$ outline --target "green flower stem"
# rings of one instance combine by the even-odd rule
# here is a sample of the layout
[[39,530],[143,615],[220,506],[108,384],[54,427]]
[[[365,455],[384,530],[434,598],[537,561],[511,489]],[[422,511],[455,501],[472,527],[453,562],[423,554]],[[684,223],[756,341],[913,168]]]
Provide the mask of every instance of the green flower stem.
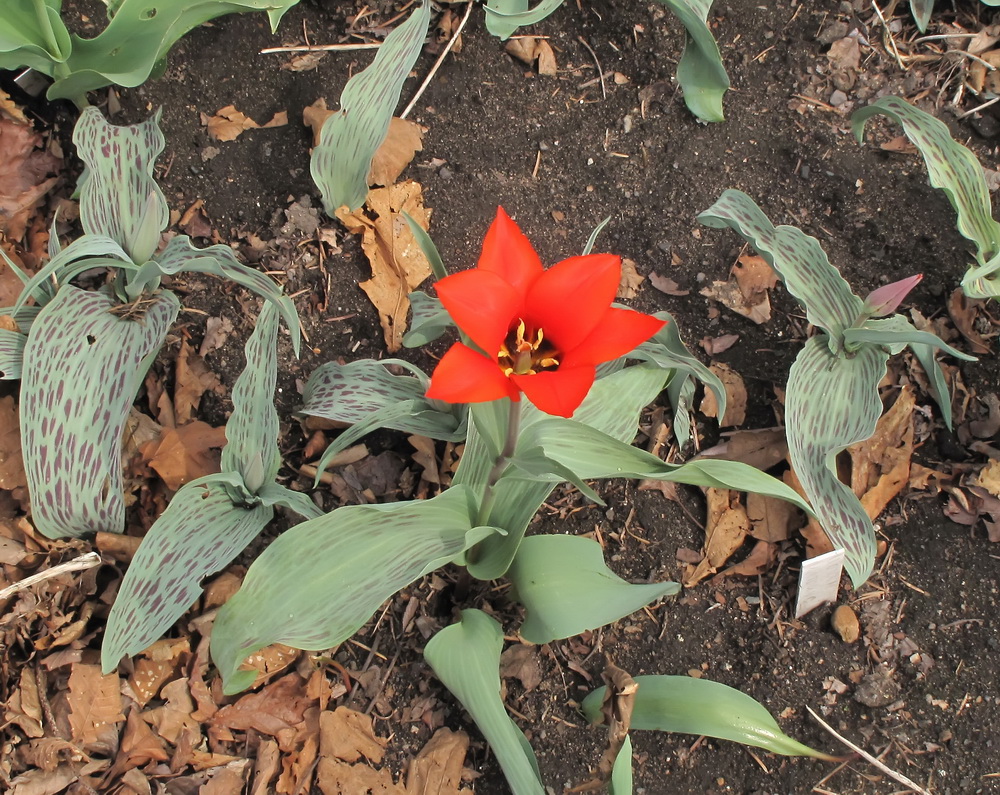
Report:
[[34,0],[33,4],[34,6],[39,25],[45,37],[47,47],[51,53],[63,56],[61,51],[52,26],[44,0]]
[[[496,486],[514,454],[519,434],[521,415],[521,401],[509,401],[505,443],[497,457],[488,475],[477,517],[477,524],[481,526],[489,524],[490,515],[496,496]],[[478,559],[480,544],[469,550],[467,557],[469,561],[473,562]]]

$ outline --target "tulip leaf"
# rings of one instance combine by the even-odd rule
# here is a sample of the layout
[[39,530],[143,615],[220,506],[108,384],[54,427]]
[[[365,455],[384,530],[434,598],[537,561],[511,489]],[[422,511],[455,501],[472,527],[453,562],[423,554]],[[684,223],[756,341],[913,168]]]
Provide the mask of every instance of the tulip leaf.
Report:
[[[646,675],[633,677],[637,686],[630,726],[631,730],[654,730],[702,735],[741,743],[783,755],[808,756],[825,759],[831,758],[785,735],[769,712],[755,700],[740,691],[716,682],[684,676]],[[591,723],[599,723],[603,718],[601,710],[606,688],[602,686],[588,695],[582,703],[582,712]]]
[[401,213],[410,231],[428,262],[436,279],[444,279],[448,274],[438,250],[427,230],[406,211],[402,211]]
[[319,650],[335,646],[354,634],[386,599],[419,577],[439,567],[494,532],[494,528],[476,526],[469,490],[454,486],[431,500],[364,506],[346,506],[291,528],[271,543],[250,567],[241,588],[220,610],[213,629],[211,644],[212,655],[223,677],[224,690],[228,695],[246,688],[254,681],[255,673],[239,669],[247,656],[277,641],[300,649]]
[[501,684],[499,674],[500,655],[503,644],[503,630],[493,618],[476,609],[466,609],[461,612],[461,621],[438,632],[426,645],[425,657],[435,674],[469,713],[487,740],[503,771],[513,795],[545,795],[534,753],[521,731],[507,714],[501,696]]
[[529,7],[529,0],[487,0],[485,5],[487,30],[502,41],[506,41],[519,27],[535,24],[545,19],[561,6],[565,0],[540,0],[534,8]]
[[[194,248],[188,235],[180,235],[171,239],[163,251],[155,257],[150,267],[163,274],[175,274],[181,272],[194,272],[213,275],[229,280],[244,287],[277,308],[291,335],[293,351],[298,357],[300,348],[300,336],[299,319],[293,302],[289,296],[283,294],[282,288],[269,276],[240,262],[236,257],[232,249],[225,245],[219,244],[202,249]],[[137,281],[143,280],[144,276],[138,276]]]
[[859,142],[863,141],[866,122],[874,115],[882,114],[902,125],[904,133],[917,148],[925,160],[930,184],[943,190],[957,214],[957,227],[960,233],[975,244],[977,267],[967,272],[962,284],[966,295],[975,298],[1000,296],[1000,283],[997,279],[1000,268],[1000,225],[993,219],[989,192],[981,165],[971,151],[953,139],[947,126],[941,121],[898,97],[886,96],[854,113],[851,120],[853,131]]
[[414,291],[409,294],[412,316],[410,327],[404,336],[403,343],[405,347],[412,348],[421,347],[437,339],[449,328],[455,324],[449,313],[444,308],[439,299],[431,297],[421,291]]
[[849,356],[835,356],[821,334],[809,339],[791,367],[786,390],[786,434],[791,463],[822,527],[835,547],[845,549],[845,567],[855,587],[860,587],[871,573],[875,557],[875,533],[871,521],[854,492],[837,478],[835,458],[843,449],[872,436],[882,412],[877,386],[885,374],[888,353],[879,346],[865,345]]
[[123,307],[104,292],[87,292],[66,284],[40,312],[25,345],[21,387],[20,422],[26,475],[32,502],[33,522],[46,537],[80,536],[100,530],[121,533],[125,527],[121,458],[121,439],[125,423],[138,389],[180,308],[176,297],[166,292],[153,296],[140,308]]
[[424,0],[409,18],[390,33],[380,47],[372,64],[349,80],[341,96],[341,109],[329,117],[322,127],[319,144],[313,149],[310,168],[313,180],[321,192],[325,213],[334,218],[338,209],[346,205],[352,212],[364,204],[368,191],[368,176],[373,156],[387,135],[391,119],[405,80],[420,54],[430,19],[430,1]]
[[88,106],[82,112],[73,130],[73,141],[86,168],[79,181],[81,223],[86,233],[110,237],[124,249],[135,264],[141,265],[151,257],[159,242],[160,233],[169,224],[169,208],[161,190],[153,178],[153,169],[157,158],[164,149],[165,141],[159,126],[159,110],[143,123],[128,126],[110,125],[96,107]]
[[14,70],[23,67],[32,68],[50,76],[54,74],[56,66],[64,62],[71,52],[70,35],[60,16],[61,0],[44,0],[42,4],[13,0],[9,0],[5,5],[0,22],[0,69]]
[[911,12],[917,27],[921,33],[925,33],[933,11],[935,0],[910,0],[910,6]]
[[617,576],[606,566],[601,546],[592,539],[568,535],[537,535],[523,539],[512,562],[509,573],[518,601],[525,605],[527,614],[519,634],[528,642],[540,645],[568,637],[609,624],[662,597],[676,595],[681,587],[675,582],[631,584]]
[[714,205],[697,217],[700,222],[714,228],[730,227],[752,245],[782,279],[788,292],[801,302],[805,308],[809,322],[827,331],[830,337],[826,338],[835,349],[839,349],[844,330],[854,324],[862,311],[863,301],[852,292],[848,284],[832,264],[816,239],[791,226],[774,226],[752,199],[740,190],[726,190]]
[[260,505],[245,507],[233,504],[229,489],[242,486],[242,478],[234,471],[203,477],[184,485],[177,493],[143,539],[129,567],[109,616],[102,649],[102,666],[105,673],[114,670],[123,655],[135,655],[160,638],[200,596],[202,579],[225,567],[256,538],[273,517],[273,509]]
[[7,329],[0,329],[0,380],[15,380],[21,378],[23,363],[24,350],[27,340],[27,335]]
[[609,786],[609,795],[632,795],[633,789],[633,779],[632,762],[633,756],[632,745],[630,736],[626,734],[623,744],[615,760],[612,770]]
[[724,120],[722,99],[730,84],[718,47],[706,22],[713,0],[658,0],[677,16],[686,29],[686,41],[684,51],[677,67],[677,81],[683,89],[685,104],[696,117],[707,122],[720,122]]

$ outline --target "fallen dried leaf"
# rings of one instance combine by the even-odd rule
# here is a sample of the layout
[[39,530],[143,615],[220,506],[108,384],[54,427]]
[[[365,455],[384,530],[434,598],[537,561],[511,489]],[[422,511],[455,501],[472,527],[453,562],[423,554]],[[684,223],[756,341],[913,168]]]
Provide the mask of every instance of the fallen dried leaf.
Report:
[[747,497],[747,514],[752,524],[751,535],[759,540],[775,543],[786,540],[791,537],[793,526],[797,524],[800,510],[787,501],[750,492]]
[[975,321],[984,302],[983,300],[968,299],[960,288],[954,291],[949,298],[947,306],[949,314],[957,329],[973,347],[972,354],[984,354],[989,353],[991,349],[985,340],[975,328]]
[[67,686],[67,699],[70,711],[69,720],[73,739],[82,745],[84,750],[98,750],[106,752],[118,744],[118,724],[126,719],[122,711],[122,699],[119,689],[119,680],[117,674],[102,675],[100,666],[79,663],[73,665]]
[[745,559],[727,568],[718,574],[716,578],[723,578],[731,576],[757,576],[769,570],[777,558],[777,545],[764,540],[758,540]]
[[217,111],[213,117],[209,117],[205,114],[201,114],[201,123],[207,127],[209,136],[215,140],[222,141],[233,141],[248,129],[263,129],[287,125],[288,121],[286,111],[277,112],[272,119],[262,126],[238,110],[232,104]]
[[159,475],[170,489],[176,491],[184,484],[199,477],[219,471],[221,456],[218,452],[226,443],[225,428],[214,428],[199,420],[175,428],[165,428],[158,440],[146,444],[140,449],[144,459]]
[[514,645],[505,650],[501,656],[500,669],[500,676],[504,678],[516,678],[520,681],[526,692],[532,691],[541,684],[542,676],[541,666],[536,647],[523,645]]
[[233,323],[229,318],[221,317],[209,317],[206,322],[206,329],[204,337],[198,352],[198,356],[203,358],[209,353],[222,347],[234,331]]
[[371,717],[342,706],[332,712],[326,711],[320,715],[320,732],[321,756],[331,757],[350,763],[358,762],[362,757],[377,764],[382,761],[387,740],[374,735]]
[[61,167],[60,160],[42,149],[42,137],[29,126],[6,118],[0,118],[0,163],[4,163],[0,175],[0,231],[13,241],[20,241],[24,236],[33,210],[44,196],[58,182],[58,177],[47,175],[58,173]]
[[622,263],[621,278],[616,297],[621,300],[630,300],[636,297],[639,291],[640,286],[645,279],[645,277],[638,273],[635,262],[627,258],[623,258]]
[[9,491],[26,486],[26,477],[22,455],[21,446],[18,407],[12,396],[0,397],[0,489]]
[[465,759],[470,742],[468,736],[463,732],[442,728],[437,730],[427,743],[410,763],[407,776],[406,795],[459,795]]
[[557,75],[557,66],[554,51],[545,39],[529,36],[525,36],[509,40],[505,46],[506,52],[529,67],[537,62],[539,75],[553,76]]
[[714,338],[704,337],[700,342],[701,347],[710,355],[717,355],[731,348],[739,339],[739,334],[727,334]]
[[668,277],[662,276],[655,272],[652,272],[649,277],[650,283],[657,290],[665,294],[673,296],[686,296],[690,294],[690,290],[684,290],[680,289],[676,281]]
[[377,150],[373,158],[368,178],[369,185],[392,186],[412,160],[416,152],[422,150],[422,139],[428,128],[414,122],[394,117],[390,121],[387,136]]
[[703,550],[703,559],[694,567],[688,567],[684,579],[684,587],[692,587],[718,570],[744,542],[751,528],[749,519],[737,492],[710,488],[706,492],[708,511],[706,522],[706,534]]
[[[726,413],[719,421],[720,427],[739,426],[744,422],[747,402],[747,394],[742,377],[726,364],[714,362],[709,367],[720,379],[724,386],[726,394]],[[718,405],[714,392],[706,388],[701,405],[699,410],[708,417],[718,417]]]
[[208,366],[202,358],[192,350],[187,341],[183,340],[175,363],[175,385],[173,399],[174,419],[177,425],[188,423],[195,415],[204,393],[210,390],[220,392],[220,379]]

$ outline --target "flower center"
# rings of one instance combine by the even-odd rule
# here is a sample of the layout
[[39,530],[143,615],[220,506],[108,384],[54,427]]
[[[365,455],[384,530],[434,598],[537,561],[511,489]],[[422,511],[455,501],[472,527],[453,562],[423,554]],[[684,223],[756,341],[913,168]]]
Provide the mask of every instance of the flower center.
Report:
[[559,352],[545,337],[541,328],[536,329],[530,334],[523,319],[518,319],[518,324],[509,331],[497,356],[497,361],[506,376],[515,375],[533,375],[543,371],[556,369],[559,364]]

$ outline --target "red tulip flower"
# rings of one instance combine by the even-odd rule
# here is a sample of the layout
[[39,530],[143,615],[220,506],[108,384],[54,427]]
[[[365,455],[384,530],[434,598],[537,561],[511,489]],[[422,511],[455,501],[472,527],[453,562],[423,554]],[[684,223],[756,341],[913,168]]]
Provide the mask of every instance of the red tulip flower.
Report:
[[617,256],[602,254],[571,257],[545,271],[530,242],[501,207],[487,234],[477,268],[448,276],[437,283],[438,296],[455,323],[479,350],[462,343],[453,344],[433,372],[427,397],[454,403],[486,402],[506,397],[518,402],[522,391],[538,409],[549,414],[570,417],[585,398],[594,381],[597,365],[628,353],[661,329],[665,322],[639,312],[611,307],[621,278],[621,260]]

